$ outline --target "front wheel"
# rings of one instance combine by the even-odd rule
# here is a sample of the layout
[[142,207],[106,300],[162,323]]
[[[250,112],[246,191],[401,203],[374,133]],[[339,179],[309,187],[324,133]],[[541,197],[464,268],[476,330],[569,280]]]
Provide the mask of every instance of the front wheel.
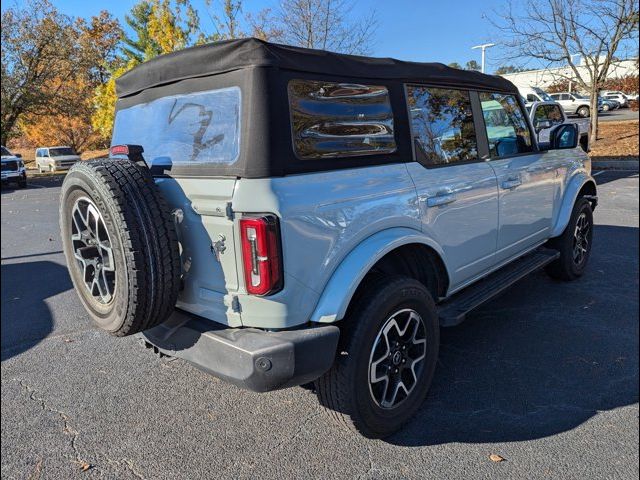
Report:
[[590,202],[584,198],[579,198],[575,203],[569,223],[562,235],[549,241],[549,247],[560,251],[560,258],[550,264],[546,268],[547,273],[553,278],[570,281],[578,278],[583,275],[591,252],[593,232],[593,214]]
[[429,291],[418,281],[403,277],[386,277],[377,279],[365,287],[351,305],[343,326],[336,360],[332,368],[316,381],[316,388],[320,402],[330,416],[341,424],[371,438],[382,438],[396,431],[415,414],[425,399],[434,374],[439,348],[439,325],[435,306]]
[[589,107],[583,106],[584,107],[580,107],[577,111],[578,116],[582,118],[586,118],[590,116],[590,111]]

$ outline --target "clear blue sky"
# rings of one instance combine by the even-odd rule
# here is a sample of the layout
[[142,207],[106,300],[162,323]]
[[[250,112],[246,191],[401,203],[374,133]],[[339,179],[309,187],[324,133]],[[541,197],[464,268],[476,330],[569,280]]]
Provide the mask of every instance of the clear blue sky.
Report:
[[[494,10],[503,8],[507,0],[355,0],[355,8],[352,14],[366,14],[373,10],[377,12],[379,23],[372,50],[372,56],[390,56],[407,60],[422,61],[457,62],[464,65],[470,58],[480,62],[480,51],[469,49],[474,45],[496,40],[491,34],[492,26],[486,18],[492,16]],[[64,14],[86,17],[97,14],[102,9],[108,10],[122,22],[125,15],[137,0],[50,0]],[[266,7],[273,7],[278,4],[278,0],[244,0],[245,11],[257,11]],[[213,31],[212,23],[206,11],[204,0],[191,0],[199,11],[204,31]],[[487,51],[487,71],[491,72],[502,63],[497,58],[500,54],[499,46]],[[2,0],[3,9],[17,0]],[[214,5],[220,5],[221,0],[213,0]]]

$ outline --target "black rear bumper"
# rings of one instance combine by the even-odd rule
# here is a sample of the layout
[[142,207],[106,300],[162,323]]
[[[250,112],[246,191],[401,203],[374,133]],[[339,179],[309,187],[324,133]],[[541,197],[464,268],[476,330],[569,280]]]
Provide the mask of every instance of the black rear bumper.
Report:
[[156,347],[162,353],[187,360],[199,368],[224,380],[249,390],[263,392],[307,383],[319,377],[330,368],[334,360],[340,330],[334,324],[286,331],[270,332],[252,328],[230,328],[207,319],[177,309],[165,323],[139,334],[143,339]]

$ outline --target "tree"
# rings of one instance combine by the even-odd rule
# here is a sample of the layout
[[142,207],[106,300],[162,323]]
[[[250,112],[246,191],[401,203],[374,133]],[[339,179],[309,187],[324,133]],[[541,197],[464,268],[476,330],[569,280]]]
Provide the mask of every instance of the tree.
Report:
[[466,70],[481,71],[481,67],[479,63],[478,65],[478,62],[474,60],[471,60],[466,63],[465,68]]
[[464,68],[458,63],[456,62],[452,62],[447,65],[452,68],[460,69]]
[[131,60],[140,63],[161,54],[170,52],[184,48],[197,42],[200,38],[199,18],[197,13],[188,0],[142,0],[132,7],[130,14],[125,15],[125,21],[134,33],[131,37],[126,35],[122,37],[122,50],[127,62]]
[[371,49],[372,39],[377,26],[375,11],[365,17],[357,19],[352,19],[353,2],[349,0],[282,0],[279,6],[275,11],[263,10],[256,16],[248,17],[254,36],[268,40],[309,48],[323,49],[342,53],[357,54],[367,54]]
[[524,71],[524,69],[517,67],[513,65],[505,65],[497,68],[494,74],[498,75],[502,75],[507,74],[516,73]]
[[[502,43],[518,57],[527,57],[544,61],[551,65],[568,65],[570,73],[566,78],[576,82],[578,87],[590,94],[591,127],[590,141],[595,142],[597,138],[598,126],[597,104],[598,92],[606,80],[611,64],[619,50],[628,44],[637,56],[638,26],[639,13],[637,0],[546,0],[542,2],[538,0],[525,0],[524,6],[513,7],[511,3],[507,12],[500,14],[496,25],[503,35]],[[583,60],[580,66],[573,62],[578,54]]]
[[73,77],[81,66],[76,48],[77,32],[69,17],[60,14],[48,0],[28,0],[23,7],[15,5],[2,12],[1,29],[1,67],[2,71],[1,94],[1,143],[6,144],[8,139],[16,135],[20,120],[26,115],[46,114],[55,111],[60,102],[60,84],[55,84],[54,79]]
[[[221,5],[222,7],[222,13],[219,14],[214,12],[211,16],[217,31],[206,40],[214,41],[226,40],[246,37],[247,35],[242,30],[240,26],[240,15],[242,11],[242,0],[223,0]],[[213,9],[214,0],[205,0],[206,8]]]

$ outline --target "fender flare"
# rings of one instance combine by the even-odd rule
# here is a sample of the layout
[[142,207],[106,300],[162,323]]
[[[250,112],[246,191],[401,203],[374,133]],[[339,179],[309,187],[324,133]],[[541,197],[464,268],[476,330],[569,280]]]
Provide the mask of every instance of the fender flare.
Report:
[[[437,243],[419,231],[404,227],[397,227],[384,230],[370,236],[357,245],[342,261],[333,273],[325,287],[310,319],[312,322],[325,323],[330,323],[343,319],[352,297],[362,280],[372,267],[385,255],[391,251],[403,245],[419,243],[432,248],[444,260],[443,251]],[[446,267],[447,262],[443,262]]]
[[557,215],[555,223],[551,231],[550,237],[553,238],[562,234],[569,222],[573,208],[579,193],[584,186],[589,183],[593,184],[594,189],[597,189],[595,180],[589,175],[584,172],[580,172],[573,177],[565,191],[561,205]]

